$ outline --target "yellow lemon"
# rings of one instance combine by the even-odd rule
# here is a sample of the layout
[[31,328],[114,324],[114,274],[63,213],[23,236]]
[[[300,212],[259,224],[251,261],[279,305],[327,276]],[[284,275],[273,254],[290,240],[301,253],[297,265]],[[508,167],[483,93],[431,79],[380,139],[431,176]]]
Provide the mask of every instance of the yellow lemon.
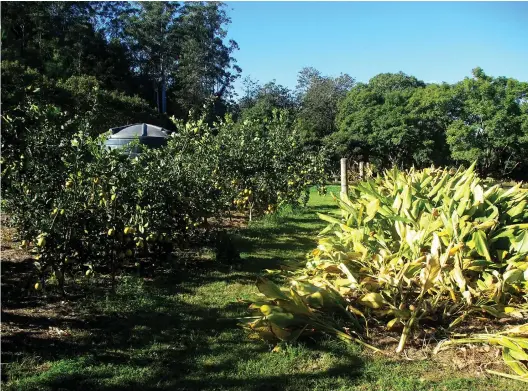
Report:
[[131,227],[125,227],[124,232],[126,234],[133,234],[135,233],[135,229]]
[[260,307],[260,311],[266,316],[271,314],[272,310],[270,306],[268,305],[263,305]]

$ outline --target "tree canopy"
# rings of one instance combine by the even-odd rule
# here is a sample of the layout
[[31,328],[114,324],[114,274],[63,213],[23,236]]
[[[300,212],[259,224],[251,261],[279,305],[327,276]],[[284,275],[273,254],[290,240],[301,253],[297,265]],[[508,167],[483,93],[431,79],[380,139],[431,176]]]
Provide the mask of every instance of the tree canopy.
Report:
[[298,75],[298,83],[297,88],[298,98],[300,102],[300,108],[298,116],[298,126],[302,129],[304,141],[310,144],[320,145],[323,138],[333,133],[337,130],[336,123],[336,118],[339,104],[345,98],[347,93],[354,85],[354,80],[349,74],[342,74],[337,77],[322,76],[320,72],[313,68],[303,68]]
[[34,69],[51,80],[62,80],[72,76],[94,76],[104,89],[118,91],[130,95],[137,95],[160,112],[185,117],[190,110],[202,107],[211,96],[220,100],[219,109],[231,103],[233,96],[233,83],[241,72],[232,54],[239,48],[234,40],[226,41],[226,27],[230,22],[224,11],[223,3],[136,2],[32,2],[28,3],[6,2],[2,3],[2,59],[16,61],[26,67]]
[[246,76],[239,99],[233,86],[242,72],[235,58],[239,44],[226,36],[230,20],[222,2],[58,2],[2,2],[2,108],[6,113],[30,98],[36,102],[55,105],[70,115],[88,115],[96,133],[129,121],[144,121],[170,127],[169,117],[185,120],[195,120],[203,116],[211,124],[228,114],[236,121],[271,120],[279,109],[288,114],[288,125],[296,128],[300,143],[310,148],[325,148],[335,162],[344,156],[373,163],[380,169],[396,165],[402,168],[451,165],[476,161],[480,174],[500,178],[528,179],[528,163],[525,158],[528,145],[528,83],[510,78],[489,76],[480,68],[474,68],[472,76],[456,83],[425,83],[414,76],[403,73],[381,73],[360,84],[347,73],[329,76],[312,67],[302,67],[297,76],[297,86],[293,89],[274,80],[261,83]]
[[437,165],[478,162],[477,166],[482,174],[498,177],[526,177],[526,164],[521,156],[527,152],[527,83],[503,77],[494,78],[486,75],[482,69],[473,69],[473,78],[467,78],[453,85],[445,84],[427,84],[403,73],[377,75],[367,83],[361,83],[353,87],[340,105],[337,120],[338,131],[327,137],[325,142],[334,147],[338,154],[373,161],[381,167],[396,165],[401,167]]
[[453,120],[447,130],[447,140],[454,159],[467,162],[478,160],[480,169],[484,173],[492,173],[498,176],[502,176],[526,174],[528,167],[526,156],[528,149],[528,102],[526,98],[528,94],[528,83],[509,78],[502,77],[494,78],[486,75],[481,68],[475,68],[473,72],[473,78],[466,78],[454,86],[453,94],[460,103],[458,114],[453,116]]

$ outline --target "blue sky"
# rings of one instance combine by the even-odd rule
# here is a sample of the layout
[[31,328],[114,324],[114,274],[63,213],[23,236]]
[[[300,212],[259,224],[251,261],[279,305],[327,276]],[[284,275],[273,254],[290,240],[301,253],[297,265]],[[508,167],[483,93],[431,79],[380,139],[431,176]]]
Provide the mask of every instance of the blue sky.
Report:
[[[492,76],[509,76],[528,82],[528,2],[343,2],[227,2],[227,10],[232,22],[228,28],[228,37],[238,42],[240,49],[235,55],[244,77],[249,76],[263,83],[275,79],[279,83],[294,89],[298,71],[305,66],[313,66],[324,74],[335,76],[346,72],[359,81],[367,81],[377,73],[402,71],[427,82],[442,81],[452,83],[471,75],[472,68],[479,66]],[[236,90],[241,93],[241,82],[237,81]]]

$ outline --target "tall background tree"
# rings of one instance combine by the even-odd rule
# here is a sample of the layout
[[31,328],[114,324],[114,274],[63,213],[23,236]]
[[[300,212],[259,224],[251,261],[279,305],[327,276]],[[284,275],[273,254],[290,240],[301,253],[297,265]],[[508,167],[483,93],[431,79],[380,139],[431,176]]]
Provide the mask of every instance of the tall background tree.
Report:
[[73,77],[95,77],[99,88],[129,95],[136,95],[164,114],[185,118],[190,110],[200,111],[208,101],[213,100],[210,116],[223,115],[233,104],[233,83],[241,72],[233,56],[238,47],[235,41],[226,39],[226,28],[230,22],[221,3],[139,2],[2,2],[2,60],[10,62],[17,62],[23,67],[34,69],[53,83]]
[[337,77],[322,76],[320,72],[314,68],[308,67],[302,69],[298,75],[297,93],[300,106],[298,117],[298,125],[302,132],[305,143],[318,146],[321,145],[323,138],[337,131],[336,118],[339,105],[349,91],[354,85],[355,81],[349,74],[343,74]]
[[408,103],[415,91],[425,88],[425,84],[414,77],[402,73],[394,74],[387,73],[375,76],[366,84],[359,84],[354,87],[340,105],[339,113],[337,119],[339,131],[329,142],[336,141],[341,144],[340,148],[346,147],[349,152],[355,154],[357,158],[376,162],[381,166],[389,165],[408,166],[412,164],[420,165],[424,163],[415,159],[414,152],[421,149],[424,139],[431,139],[426,135],[421,135],[417,128],[408,123]]
[[149,83],[144,90],[152,89],[153,97],[159,112],[167,113],[166,95],[167,87],[173,84],[173,76],[177,68],[180,49],[180,33],[177,19],[180,6],[177,2],[138,2],[133,12],[126,19],[124,30],[125,38],[132,56],[132,69],[139,79]]
[[500,177],[528,178],[528,163],[526,158],[528,151],[528,83],[509,78],[501,77],[496,78],[486,75],[481,68],[474,68],[472,78],[466,78],[454,86],[454,92],[461,104],[459,111],[447,130],[447,141],[451,149],[453,158],[458,161],[467,162],[477,160],[481,174]]
[[395,165],[403,167],[468,163],[477,160],[480,174],[503,178],[528,179],[528,164],[525,157],[528,146],[528,83],[509,78],[488,76],[481,68],[474,69],[473,76],[454,84],[427,84],[413,76],[402,73],[385,73],[374,76],[366,83],[357,83],[347,73],[336,77],[325,76],[315,68],[305,67],[299,72],[297,87],[293,90],[274,81],[263,83],[246,79],[242,98],[236,101],[233,85],[242,72],[234,57],[238,47],[236,42],[227,38],[227,28],[231,22],[221,2],[11,2],[2,2],[2,110],[7,113],[29,99],[38,103],[55,105],[72,117],[78,115],[88,118],[95,133],[129,122],[149,122],[167,127],[171,126],[170,116],[185,120],[205,115],[208,123],[230,112],[235,120],[270,120],[278,110],[287,110],[288,126],[296,126],[299,142],[310,148],[326,147],[335,161],[344,156],[376,163],[379,168]]
[[241,119],[267,119],[271,118],[275,110],[283,110],[289,113],[293,119],[297,113],[298,107],[298,102],[293,91],[283,85],[277,84],[275,80],[269,82],[263,85],[256,81],[249,78],[244,79],[244,94],[239,103]]
[[232,54],[239,48],[234,40],[225,41],[227,32],[225,28],[231,21],[226,15],[223,3],[190,2],[183,5],[179,22],[181,46],[178,67],[174,75],[175,83],[170,93],[174,98],[175,111],[186,113],[192,110],[198,112],[207,99],[214,99],[215,114],[223,115],[233,98],[233,83],[239,76],[241,70]]

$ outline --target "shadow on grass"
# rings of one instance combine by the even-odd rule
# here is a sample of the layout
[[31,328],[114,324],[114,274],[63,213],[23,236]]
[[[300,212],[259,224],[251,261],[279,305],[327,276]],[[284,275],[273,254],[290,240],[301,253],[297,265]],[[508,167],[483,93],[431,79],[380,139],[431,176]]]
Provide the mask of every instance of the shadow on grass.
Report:
[[275,269],[280,268],[282,264],[294,261],[302,261],[307,253],[316,247],[317,243],[316,236],[327,224],[316,216],[316,212],[327,213],[336,209],[335,206],[319,205],[317,206],[310,206],[298,210],[294,213],[288,213],[259,221],[251,225],[240,233],[236,239],[237,247],[245,256],[241,265],[241,270],[252,273],[258,273],[265,269]]
[[332,207],[310,207],[298,213],[261,221],[240,232],[236,245],[246,255],[238,265],[227,265],[214,262],[188,263],[157,271],[154,278],[127,277],[121,281],[115,294],[104,293],[95,283],[83,286],[84,299],[62,305],[58,297],[31,297],[25,301],[22,294],[15,293],[17,266],[8,271],[8,285],[2,287],[2,294],[7,288],[7,310],[2,312],[2,361],[9,366],[2,371],[2,379],[11,390],[75,390],[79,389],[110,390],[208,390],[220,389],[263,390],[305,389],[322,382],[331,385],[336,378],[356,379],[364,363],[348,351],[341,352],[339,363],[314,364],[326,353],[323,345],[310,346],[309,353],[272,353],[268,345],[260,341],[251,341],[233,318],[247,315],[247,305],[231,299],[238,293],[221,291],[235,287],[253,286],[257,273],[266,268],[273,268],[293,257],[301,257],[315,246],[314,235],[325,225],[315,215],[315,210],[327,213]]
[[[86,375],[81,372],[69,372],[57,377],[49,377],[45,382],[41,383],[45,388],[38,389],[61,390],[78,390],[82,388],[95,390],[108,391],[142,390],[146,391],[197,390],[242,390],[246,391],[297,390],[315,389],[321,383],[330,385],[326,389],[332,389],[333,379],[338,379],[341,383],[345,378],[348,384],[359,382],[362,366],[353,361],[347,362],[328,369],[315,371],[308,373],[290,373],[286,374],[227,377],[217,377],[221,374],[232,369],[236,369],[236,363],[247,358],[243,355],[234,355],[217,365],[209,365],[206,371],[195,372],[194,378],[181,377],[177,374],[194,371],[194,367],[186,367],[176,366],[172,368],[161,368],[144,377],[141,382],[123,380],[118,384],[111,384],[112,374],[111,370],[99,371]],[[177,360],[178,355],[169,355],[164,359],[168,361]],[[140,371],[141,366],[133,367]],[[85,361],[89,365],[94,361]],[[255,352],[251,354],[258,354],[262,352]]]
[[[225,303],[220,306],[207,306],[186,302],[177,296],[183,292],[193,293],[195,281],[169,284],[182,277],[175,274],[146,283],[138,279],[128,279],[120,285],[116,295],[96,302],[87,300],[81,315],[74,318],[51,318],[34,314],[25,315],[4,313],[1,321],[8,326],[16,325],[27,331],[2,337],[3,362],[18,363],[21,357],[36,357],[38,364],[26,369],[18,365],[18,369],[8,371],[14,381],[5,389],[20,390],[76,390],[81,388],[99,390],[207,390],[219,389],[264,390],[295,389],[301,379],[305,384],[322,379],[330,380],[334,375],[356,377],[363,363],[355,356],[345,352],[338,365],[322,370],[306,371],[287,367],[293,363],[286,353],[284,360],[270,351],[269,346],[259,341],[250,341],[234,320],[224,320],[226,315],[244,311],[246,306],[239,303]],[[267,359],[282,367],[276,375],[273,370],[265,371],[257,368],[266,365]],[[202,275],[195,278],[203,284],[214,283],[219,275]],[[314,346],[309,349],[314,358],[324,353],[324,347]],[[65,335],[60,336],[49,332],[50,327],[65,331]],[[41,372],[34,370],[47,362],[51,362],[50,367]],[[253,361],[256,368],[240,368]]]

